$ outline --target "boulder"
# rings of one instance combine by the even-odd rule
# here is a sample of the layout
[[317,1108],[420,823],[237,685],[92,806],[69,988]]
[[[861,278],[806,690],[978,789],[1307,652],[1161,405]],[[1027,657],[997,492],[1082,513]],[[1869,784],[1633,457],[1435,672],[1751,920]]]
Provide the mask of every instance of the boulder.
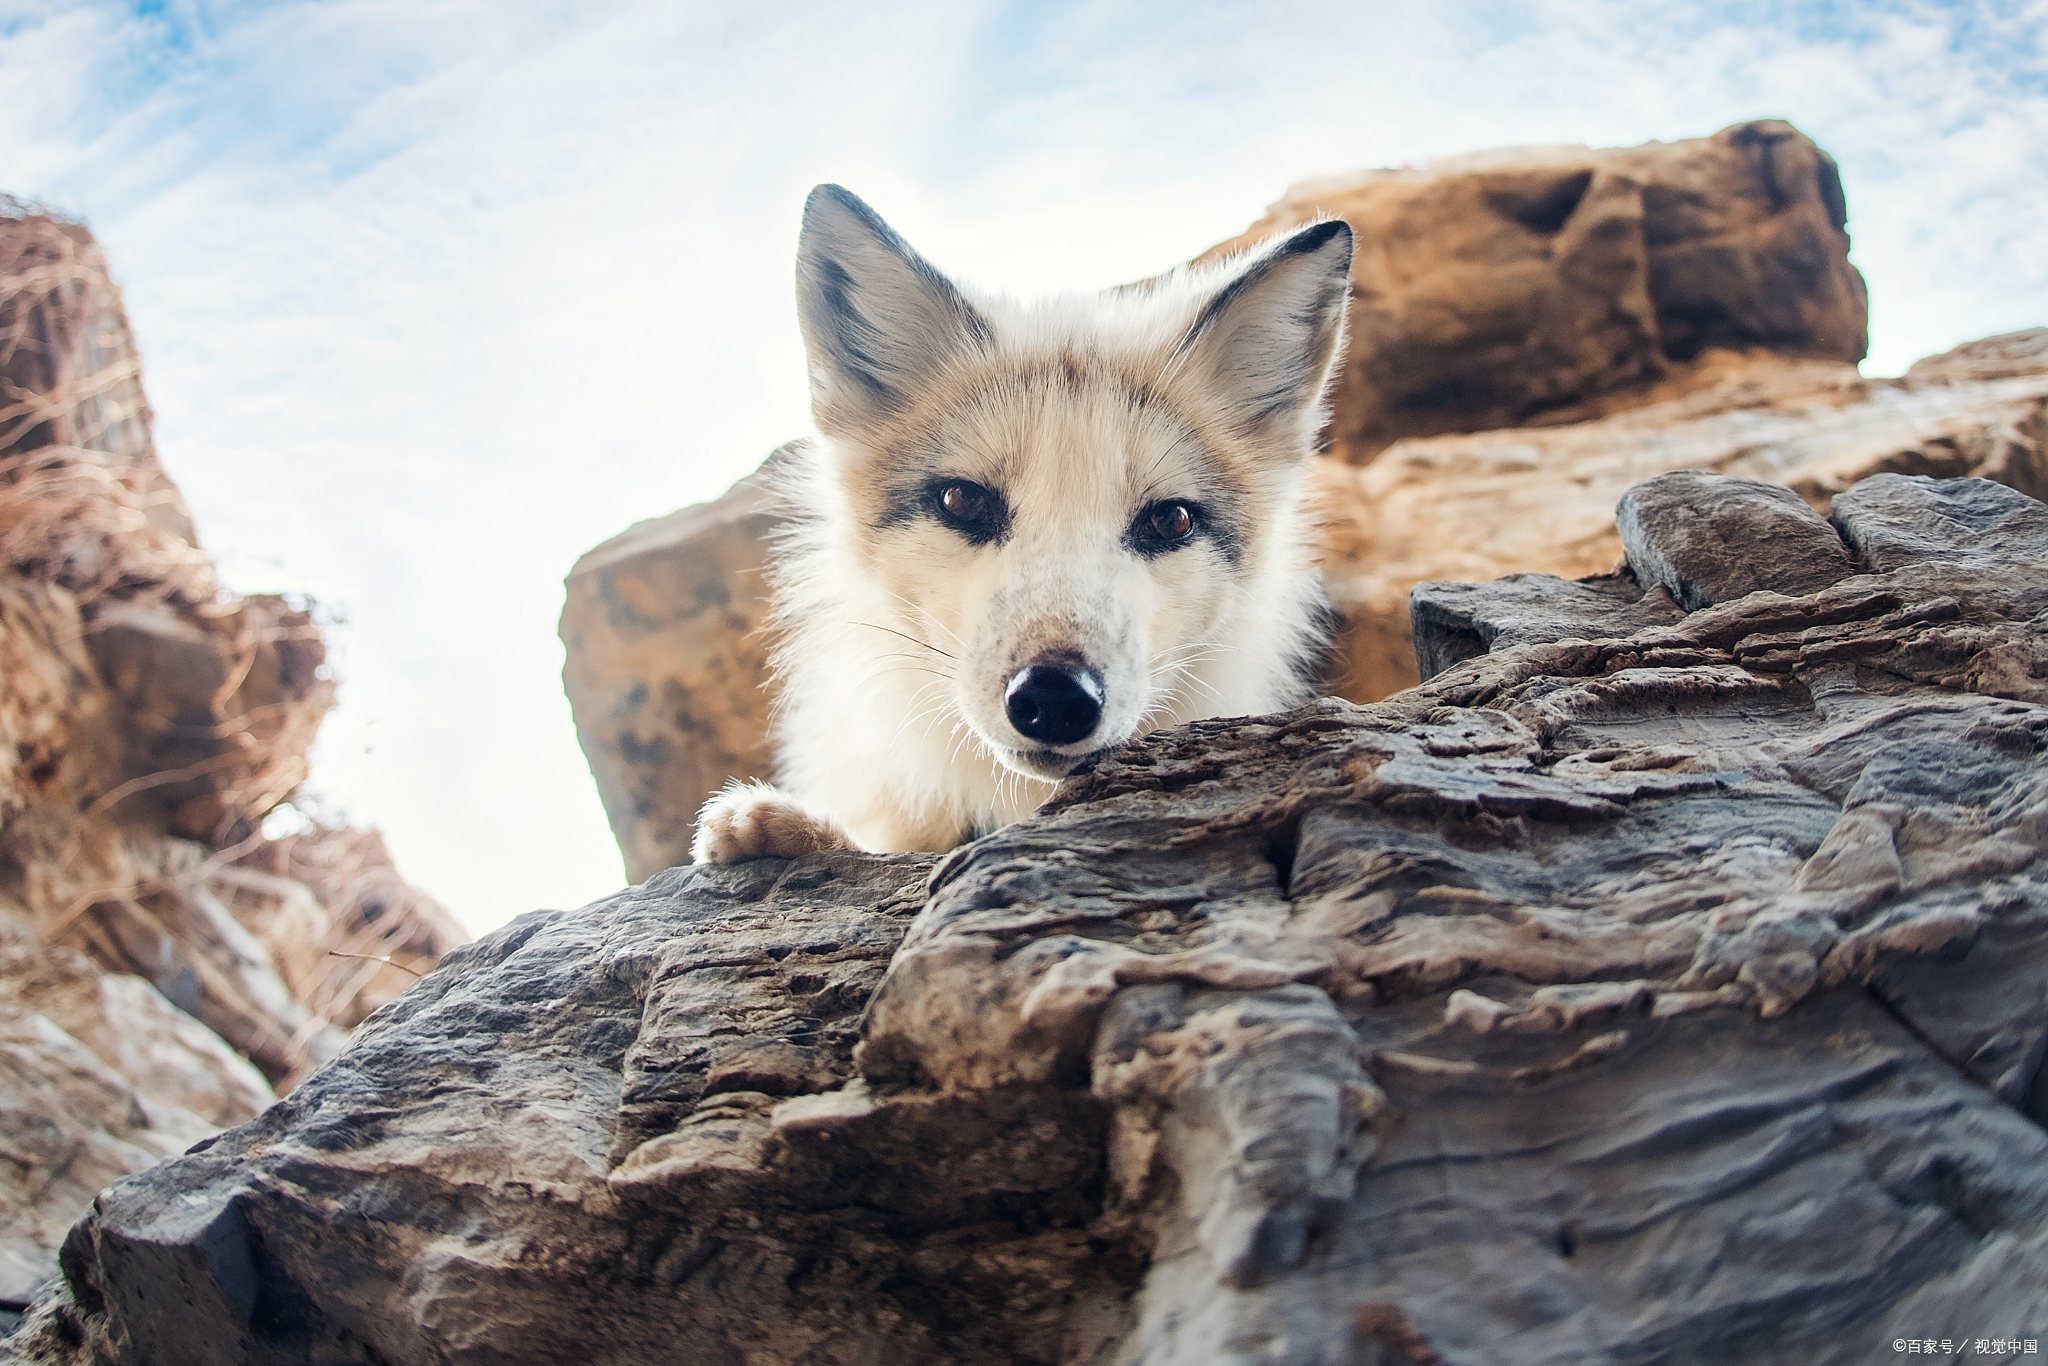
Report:
[[190,512],[156,455],[140,365],[119,290],[111,280],[103,252],[84,226],[12,197],[0,196],[0,433],[0,560],[88,596],[148,589],[193,605],[209,601],[218,588],[208,558],[199,549]]
[[55,1252],[70,1225],[101,1187],[262,1111],[275,1097],[263,1075],[226,1043],[138,976],[106,973],[75,950],[49,947],[12,919],[0,920],[0,1126],[10,1160],[0,1172],[0,1300],[20,1304],[52,1276]]
[[720,499],[637,524],[581,557],[568,577],[559,631],[565,648],[564,686],[574,712],[577,734],[632,880],[639,881],[686,858],[699,806],[730,778],[767,778],[771,773],[767,544],[781,518],[774,506],[774,457]]
[[1848,366],[1713,353],[1696,363],[1686,392],[1668,392],[1656,402],[1583,422],[1401,440],[1363,467],[1323,460],[1312,473],[1324,507],[1322,574],[1344,621],[1329,681],[1334,692],[1361,700],[1384,696],[1416,681],[1407,599],[1414,584],[1431,580],[1480,581],[1519,571],[1578,578],[1606,574],[1621,561],[1624,549],[1613,511],[1624,491],[1659,474],[1690,471],[1736,476],[1786,487],[1819,511],[1839,492],[1874,474],[1986,477],[2032,495],[2048,492],[2048,346],[2013,347],[2014,338],[1994,338],[1971,346],[2005,351],[2009,373],[1988,379],[1958,353],[1921,362],[1909,380],[1861,379]]
[[1535,419],[1584,418],[1603,397],[1652,385],[1710,350],[1767,349],[1775,354],[1854,365],[1867,353],[1866,298],[1862,277],[1848,261],[1847,209],[1835,161],[1787,122],[1765,119],[1734,125],[1706,138],[1601,151],[1578,146],[1517,148],[1471,154],[1423,166],[1314,180],[1293,187],[1258,223],[1205,255],[1219,256],[1325,216],[1343,217],[1356,231],[1349,355],[1334,397],[1330,445],[1338,459],[1361,465],[1402,437],[1525,426]]
[[[1033,818],[931,860],[846,852],[672,871],[581,911],[536,913],[462,951],[365,1023],[345,1052],[257,1119],[106,1191],[64,1244],[63,1274],[4,1352],[33,1363],[704,1362],[1866,1362],[1933,1331],[2018,1339],[2048,1317],[2048,547],[2040,505],[1998,484],[1882,474],[1833,500],[1831,582],[1797,546],[1742,593],[1684,501],[1638,495],[1629,566],[1603,586],[1530,576],[1444,598],[1448,664],[1424,685],[1372,706],[1328,699],[1277,717],[1209,721],[1148,736],[1084,768]],[[1723,539],[1769,549],[1789,506],[1736,480],[1697,488]],[[1703,586],[1688,611],[1663,582]]]

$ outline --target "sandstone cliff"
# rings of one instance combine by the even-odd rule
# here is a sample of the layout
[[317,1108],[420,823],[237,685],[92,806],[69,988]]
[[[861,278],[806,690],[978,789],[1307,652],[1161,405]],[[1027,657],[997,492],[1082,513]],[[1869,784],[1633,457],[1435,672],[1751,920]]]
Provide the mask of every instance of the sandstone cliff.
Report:
[[[1298,186],[1225,251],[1331,211],[1359,230],[1349,354],[1337,387],[1330,451],[1313,473],[1325,520],[1320,556],[1327,588],[1344,621],[1325,686],[1351,701],[1375,701],[1417,681],[1406,598],[1415,582],[1535,571],[1573,577],[1609,571],[1621,556],[1612,510],[1625,488],[1667,470],[1706,470],[1779,482],[1819,507],[1860,478],[1880,472],[1993,478],[2037,497],[2048,490],[2048,329],[1988,340],[1918,364],[1902,379],[1864,379],[1855,368],[1865,349],[1864,285],[1848,259],[1847,208],[1831,159],[1786,123],[1742,123],[1708,138],[1620,150],[1518,149]],[[569,576],[561,629],[578,732],[632,877],[643,878],[686,858],[697,806],[730,777],[769,777],[765,548],[778,516],[757,478],[715,502],[642,523],[583,557]]]
[[65,1279],[5,1350],[46,1366],[377,1362],[1230,1363],[1868,1363],[1930,1333],[2016,1340],[2048,1319],[2048,553],[2048,507],[1996,482],[1880,474],[1831,499],[1831,522],[1768,482],[1676,473],[1644,482],[1621,503],[1625,570],[1587,583],[1537,575],[1418,591],[1418,644],[1434,676],[1395,698],[1164,731],[1099,759],[1039,813],[939,860],[844,853],[672,871],[581,911],[536,913],[464,950],[367,1022],[347,1049],[261,1117],[106,1192],[64,1245]]
[[321,637],[309,610],[276,597],[235,597],[220,590],[181,497],[157,460],[134,341],[101,252],[84,228],[11,200],[0,204],[0,1135],[0,1302],[21,1300],[53,1273],[56,1243],[102,1185],[258,1112],[274,1094],[338,1051],[348,1029],[414,979],[404,969],[330,950],[392,958],[423,971],[464,937],[439,908],[398,881],[375,834],[314,826],[281,842],[264,839],[259,822],[304,779],[306,750],[334,696]]

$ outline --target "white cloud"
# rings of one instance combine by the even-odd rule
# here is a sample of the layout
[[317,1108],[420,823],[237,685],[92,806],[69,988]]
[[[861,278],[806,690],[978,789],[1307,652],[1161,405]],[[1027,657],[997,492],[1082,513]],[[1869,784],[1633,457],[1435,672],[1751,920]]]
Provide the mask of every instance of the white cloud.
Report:
[[1970,337],[2048,320],[2038,224],[2048,220],[2048,119],[2040,6],[1806,8],[1569,0],[1530,5],[789,4],[751,16],[713,4],[338,0],[237,6],[0,5],[0,147],[12,188],[86,214],[109,248],[142,340],[165,458],[237,587],[303,589],[337,608],[343,700],[318,749],[316,782],[359,819],[383,825],[405,870],[480,930],[532,906],[573,904],[606,892],[620,873],[558,689],[560,580],[578,553],[633,521],[715,494],[806,421],[788,284],[798,205],[812,182],[837,179],[864,194],[941,264],[1018,291],[1115,282],[1149,273],[1243,228],[1290,180],[1507,143],[1675,139],[1758,115],[1791,117],[1844,162],[1858,260],[1872,280],[1875,371]]

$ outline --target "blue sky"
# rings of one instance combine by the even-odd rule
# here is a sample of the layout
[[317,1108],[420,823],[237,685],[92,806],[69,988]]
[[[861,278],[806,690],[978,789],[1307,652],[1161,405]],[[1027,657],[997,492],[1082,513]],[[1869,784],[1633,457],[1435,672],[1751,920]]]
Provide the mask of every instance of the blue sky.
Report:
[[779,5],[766,13],[669,0],[528,4],[449,0],[127,5],[0,0],[0,186],[86,217],[108,247],[141,340],[163,455],[235,588],[310,592],[332,611],[343,699],[316,752],[315,784],[357,820],[382,826],[406,871],[479,930],[538,905],[576,905],[616,886],[621,873],[559,694],[559,582],[579,553],[633,522],[715,494],[808,422],[788,284],[798,208],[815,181],[851,185],[944,267],[1017,292],[1099,286],[1151,273],[1243,228],[1292,181],[1493,146],[1694,137],[1747,117],[1789,117],[1842,161],[1857,260],[1871,281],[1874,374],[1972,337],[2048,321],[2048,3],[1781,4],[1608,0],[1465,3]]

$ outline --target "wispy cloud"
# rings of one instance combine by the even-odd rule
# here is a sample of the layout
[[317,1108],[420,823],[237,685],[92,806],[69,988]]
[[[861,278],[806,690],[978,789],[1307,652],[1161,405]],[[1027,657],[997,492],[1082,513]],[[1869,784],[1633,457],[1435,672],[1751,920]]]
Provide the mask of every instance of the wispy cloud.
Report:
[[1292,179],[1506,143],[1675,139],[1758,115],[1790,117],[1843,160],[1858,260],[1872,280],[1875,371],[1972,336],[2048,320],[2040,224],[2048,219],[2048,6],[1740,5],[1608,0],[1449,4],[789,4],[762,11],[650,0],[509,5],[454,0],[198,5],[0,3],[0,152],[9,188],[85,214],[108,245],[142,339],[165,455],[233,583],[308,591],[339,609],[343,702],[317,752],[316,782],[389,835],[405,869],[481,928],[534,905],[579,903],[617,883],[619,869],[558,691],[560,579],[579,552],[633,521],[714,494],[807,421],[788,284],[798,205],[816,180],[840,180],[865,194],[942,264],[1016,291],[1105,284],[1150,273],[1240,229]]

